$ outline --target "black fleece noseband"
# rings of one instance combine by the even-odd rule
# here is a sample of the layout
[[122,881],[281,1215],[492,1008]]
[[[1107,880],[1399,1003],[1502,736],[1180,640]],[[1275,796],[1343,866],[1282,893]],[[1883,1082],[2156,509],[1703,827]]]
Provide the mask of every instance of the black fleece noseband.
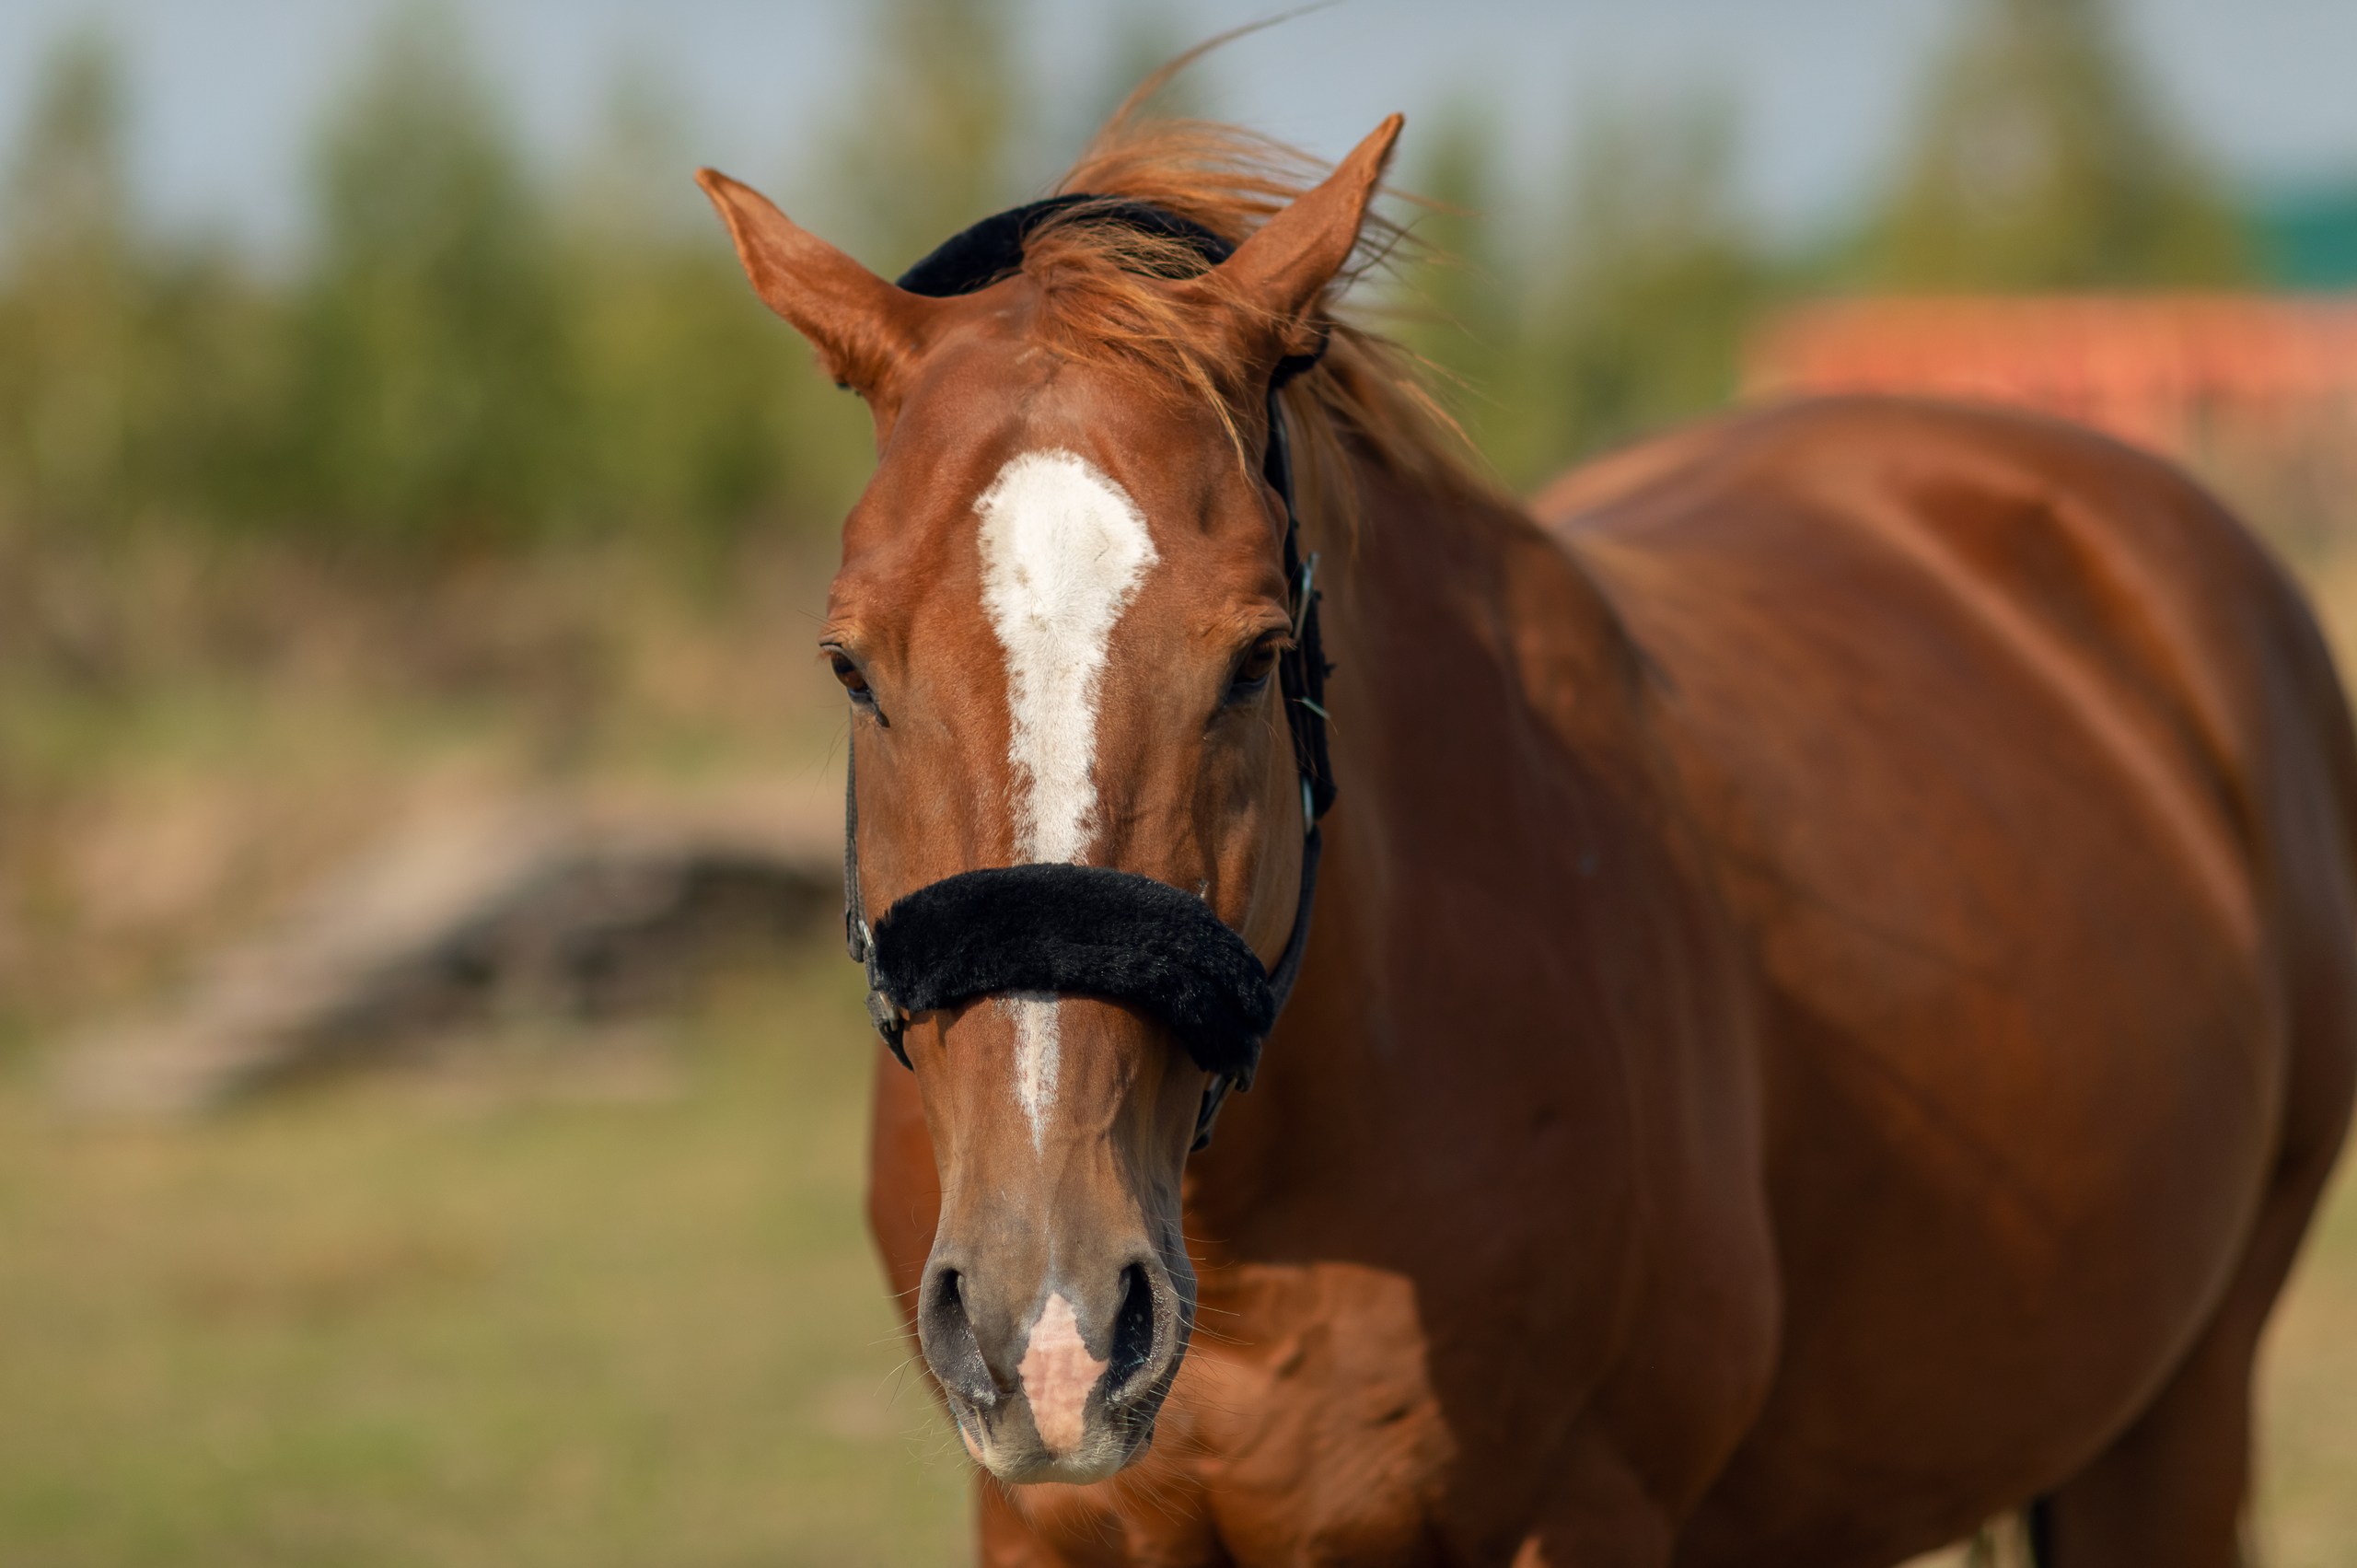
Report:
[[1198,897],[1159,881],[1111,868],[1054,864],[1034,864],[963,873],[922,888],[895,903],[873,931],[877,959],[898,1004],[912,1013],[992,993],[1049,991],[1106,997],[1137,1005],[1168,1026],[1205,1071],[1233,1077],[1253,1066],[1251,1046],[1267,1034],[1277,1010],[1267,976],[1252,948]]
[[[1196,895],[1151,878],[1108,867],[1044,863],[965,871],[903,896],[870,927],[865,916],[858,860],[855,755],[847,761],[845,860],[846,930],[852,957],[866,967],[869,1011],[880,1034],[905,1067],[902,1030],[908,1015],[994,994],[1037,993],[1095,996],[1139,1008],[1168,1028],[1212,1079],[1198,1116],[1195,1147],[1203,1145],[1229,1087],[1249,1088],[1262,1045],[1291,992],[1306,947],[1321,847],[1318,821],[1333,799],[1322,699],[1327,666],[1319,636],[1314,557],[1300,556],[1293,479],[1278,389],[1317,361],[1314,354],[1283,360],[1273,372],[1267,397],[1269,440],[1263,470],[1286,508],[1283,555],[1294,621],[1294,645],[1280,656],[1278,674],[1302,784],[1306,831],[1296,916],[1285,950],[1273,971]],[[954,237],[902,274],[899,287],[935,297],[973,292],[1021,268],[1025,240],[1051,217],[1085,206],[1086,218],[1189,244],[1206,271],[1234,253],[1230,241],[1188,218],[1142,203],[1072,193],[999,213]]]

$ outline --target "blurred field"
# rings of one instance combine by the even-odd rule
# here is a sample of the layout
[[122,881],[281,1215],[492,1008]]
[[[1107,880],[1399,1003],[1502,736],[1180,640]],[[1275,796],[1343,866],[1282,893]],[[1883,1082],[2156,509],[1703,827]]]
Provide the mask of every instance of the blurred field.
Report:
[[2257,1532],[2261,1563],[2275,1568],[2330,1568],[2357,1560],[2357,1176],[2345,1162],[2334,1195],[2312,1235],[2306,1257],[2276,1322],[2264,1367],[2262,1465],[2265,1483]]
[[[642,1565],[940,1563],[964,1559],[966,1465],[904,1357],[858,1206],[869,1053],[854,971],[824,930],[758,973],[736,975],[686,1017],[615,1038],[524,1033],[480,1041],[468,1063],[306,1092],[180,1130],[111,1132],[57,1121],[20,1077],[0,1089],[0,1556],[12,1568],[137,1568],[167,1564]],[[2357,1183],[2345,1179],[2277,1330],[2268,1373],[2267,1496],[2260,1530],[2270,1568],[2339,1568],[2357,1547]]]
[[[856,981],[830,927],[729,970],[684,1012],[590,1029],[530,1019],[448,1043],[435,1060],[290,1092],[192,1126],[130,1131],[67,1121],[44,1092],[41,1050],[67,1022],[169,983],[192,952],[401,817],[516,781],[655,791],[828,776],[840,702],[805,647],[818,563],[788,553],[712,590],[671,585],[619,559],[419,593],[376,622],[319,581],[259,633],[271,658],[160,659],[121,686],[19,669],[0,686],[17,811],[6,913],[14,1047],[0,1046],[0,1562],[10,1568],[146,1568],[151,1565],[930,1563],[965,1560],[966,1464],[904,1359],[859,1202],[870,1045]],[[2357,1549],[2357,1179],[2344,1178],[2277,1329],[2268,1365],[2261,1538],[2269,1568],[2340,1568]],[[2313,580],[2343,649],[2357,614],[2350,574],[2316,560]],[[169,632],[172,594],[150,583],[136,624]],[[461,625],[400,656],[399,627]]]
[[296,1096],[204,1125],[158,1132],[97,1131],[52,1121],[20,1080],[0,1095],[0,1561],[17,1568],[149,1564],[862,1564],[956,1561],[965,1520],[964,1463],[911,1375],[859,1217],[868,1047],[854,974],[822,931],[770,967],[723,984],[691,1016],[623,1040],[540,1036],[486,1041],[472,1068],[399,1075]]

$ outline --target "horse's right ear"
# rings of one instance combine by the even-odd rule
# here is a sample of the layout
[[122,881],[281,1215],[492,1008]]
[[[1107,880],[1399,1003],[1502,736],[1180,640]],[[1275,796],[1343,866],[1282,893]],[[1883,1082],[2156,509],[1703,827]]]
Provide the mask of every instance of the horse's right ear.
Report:
[[1402,127],[1403,116],[1394,113],[1367,136],[1319,183],[1271,217],[1196,287],[1206,302],[1222,296],[1238,305],[1248,352],[1259,361],[1255,371],[1267,369],[1286,355],[1316,353],[1319,342],[1316,318],[1327,291],[1357,246],[1361,230]]
[[698,170],[698,181],[726,225],[742,266],[761,299],[810,341],[833,379],[870,399],[888,387],[896,369],[921,353],[939,302],[898,288],[837,249],[797,226],[760,192],[709,168]]

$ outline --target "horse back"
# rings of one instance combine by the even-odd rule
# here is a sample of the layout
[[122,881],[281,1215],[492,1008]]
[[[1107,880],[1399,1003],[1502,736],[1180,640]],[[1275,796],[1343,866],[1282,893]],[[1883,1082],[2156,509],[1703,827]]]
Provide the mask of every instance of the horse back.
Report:
[[2233,1274],[2272,1173],[2292,1157],[2329,1157],[2346,1125],[2357,1016],[2350,861],[2357,773],[2345,703],[2320,635],[2283,572],[2226,511],[2166,464],[2086,432],[2026,416],[1877,399],[1799,404],[1707,425],[1576,473],[1538,498],[1538,516],[1601,587],[1638,648],[1666,775],[1756,974],[1767,1182],[1786,1323],[1774,1390],[1717,1500],[1731,1537],[1844,1544],[1809,1483],[1850,1460],[1959,1515],[2064,1474],[2127,1420],[2193,1336]]

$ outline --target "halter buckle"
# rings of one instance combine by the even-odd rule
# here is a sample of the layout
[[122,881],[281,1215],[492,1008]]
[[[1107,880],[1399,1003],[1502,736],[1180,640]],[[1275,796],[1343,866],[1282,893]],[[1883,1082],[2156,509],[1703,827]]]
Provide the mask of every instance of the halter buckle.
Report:
[[880,990],[871,989],[866,997],[865,1007],[874,1028],[904,1068],[911,1067],[903,1042],[905,1016]]

